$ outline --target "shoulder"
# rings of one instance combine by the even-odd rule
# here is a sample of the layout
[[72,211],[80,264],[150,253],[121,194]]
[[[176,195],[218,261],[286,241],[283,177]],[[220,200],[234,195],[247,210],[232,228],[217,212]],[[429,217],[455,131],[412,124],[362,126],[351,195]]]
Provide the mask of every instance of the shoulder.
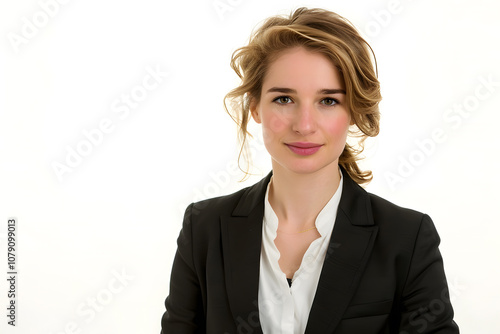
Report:
[[426,215],[419,211],[397,205],[390,201],[368,191],[353,180],[347,173],[343,173],[344,179],[341,200],[338,207],[344,212],[353,225],[362,226],[377,226],[383,230],[380,231],[390,231],[397,232],[403,229],[412,230],[417,227]]
[[374,222],[379,228],[379,232],[400,237],[414,239],[425,230],[438,237],[433,221],[428,214],[409,208],[404,207],[397,205],[390,201],[372,193],[367,193],[370,199],[371,206]]
[[372,193],[367,192],[368,197],[369,196],[373,214],[374,216],[382,218],[401,219],[410,220],[410,221],[422,219],[423,213],[413,209],[400,206],[390,201]]
[[190,211],[191,215],[196,215],[201,213],[203,217],[208,218],[216,216],[225,215],[231,215],[233,210],[237,205],[245,193],[249,191],[250,187],[246,187],[242,189],[230,194],[211,198],[191,203],[188,208]]
[[248,216],[250,212],[260,205],[262,206],[268,184],[272,175],[272,171],[269,174],[256,183],[233,193],[226,195],[212,198],[193,203],[188,208],[192,214],[197,214],[199,219],[208,220],[222,216]]

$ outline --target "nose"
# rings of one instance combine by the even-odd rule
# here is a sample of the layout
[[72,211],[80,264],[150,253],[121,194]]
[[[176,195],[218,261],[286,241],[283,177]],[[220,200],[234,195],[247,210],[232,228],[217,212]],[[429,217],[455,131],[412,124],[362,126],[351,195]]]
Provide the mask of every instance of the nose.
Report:
[[298,106],[293,122],[292,127],[293,131],[301,135],[306,136],[311,134],[315,132],[317,128],[317,122],[316,117],[315,110],[313,106],[308,104],[304,104]]

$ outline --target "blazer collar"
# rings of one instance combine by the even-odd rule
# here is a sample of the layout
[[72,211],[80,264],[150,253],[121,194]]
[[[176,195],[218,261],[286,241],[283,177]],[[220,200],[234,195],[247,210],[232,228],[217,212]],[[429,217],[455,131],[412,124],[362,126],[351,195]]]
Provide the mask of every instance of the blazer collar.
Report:
[[[332,333],[340,321],[358,285],[372,249],[378,228],[374,224],[368,193],[351,179],[344,168],[340,167],[343,174],[343,189],[334,228],[314,299],[305,333]],[[231,310],[238,328],[252,329],[254,333],[262,333],[258,315],[258,295],[259,273],[265,191],[272,175],[272,170],[265,178],[245,190],[230,216],[221,216],[221,231],[227,293]]]

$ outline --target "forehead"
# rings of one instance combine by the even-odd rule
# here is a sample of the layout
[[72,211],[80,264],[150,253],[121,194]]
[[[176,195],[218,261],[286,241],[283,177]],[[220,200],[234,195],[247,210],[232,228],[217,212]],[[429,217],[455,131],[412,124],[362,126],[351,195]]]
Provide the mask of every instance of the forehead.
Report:
[[331,60],[321,53],[309,51],[302,47],[296,47],[282,52],[270,63],[263,81],[263,89],[275,86],[291,88],[304,91],[312,90],[316,91],[320,88],[330,89],[344,88],[343,81],[339,71],[334,65]]

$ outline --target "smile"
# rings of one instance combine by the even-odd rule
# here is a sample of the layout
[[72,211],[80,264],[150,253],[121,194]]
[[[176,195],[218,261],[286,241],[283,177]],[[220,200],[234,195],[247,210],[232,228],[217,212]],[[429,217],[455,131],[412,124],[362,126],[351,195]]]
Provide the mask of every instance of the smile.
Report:
[[309,143],[296,142],[294,143],[285,144],[292,152],[296,154],[305,156],[314,154],[315,153],[320,149],[322,145],[321,144]]

